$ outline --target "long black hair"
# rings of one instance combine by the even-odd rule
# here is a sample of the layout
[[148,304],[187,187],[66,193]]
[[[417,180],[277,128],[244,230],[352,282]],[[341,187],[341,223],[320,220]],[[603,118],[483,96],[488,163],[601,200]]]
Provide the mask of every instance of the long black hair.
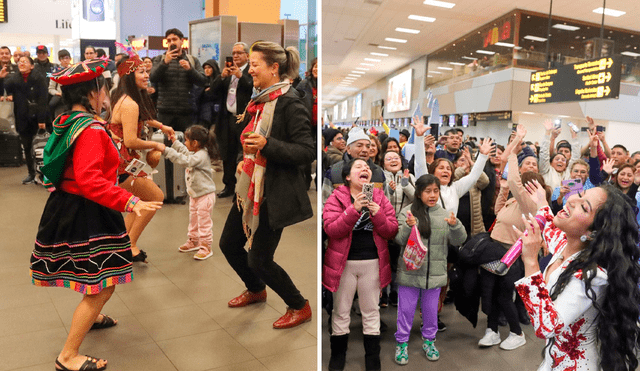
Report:
[[89,99],[89,96],[92,92],[98,94],[105,84],[105,80],[103,76],[99,75],[97,78],[87,81],[70,85],[62,85],[61,88],[63,103],[67,106],[67,110],[71,110],[73,106],[77,104],[81,105],[89,112],[95,114],[100,114],[96,112]]
[[[136,85],[135,76],[135,71],[121,76],[118,85],[111,95],[112,110],[122,97],[126,95],[130,97],[138,105],[139,113],[138,120],[144,121],[156,118],[156,112],[153,101],[145,89],[141,89]],[[130,57],[126,55],[118,62],[118,66],[126,61]]]
[[[586,296],[590,298],[598,312],[597,325],[597,337],[600,348],[601,366],[605,371],[634,370],[638,367],[636,352],[640,331],[638,320],[640,313],[640,265],[638,261],[640,257],[638,226],[634,212],[621,191],[610,185],[600,187],[607,193],[607,199],[596,213],[591,228],[592,238],[588,245],[568,266],[566,270],[562,272],[550,293],[551,298],[555,300],[578,270],[582,270],[582,279],[585,285]],[[596,275],[599,266],[607,270],[608,284],[603,293],[604,297],[599,300],[591,286],[591,281]]]
[[411,212],[418,222],[418,227],[421,237],[426,238],[430,238],[431,232],[430,219],[428,210],[430,210],[428,206],[422,202],[421,197],[422,194],[427,187],[433,184],[437,185],[438,189],[440,189],[440,181],[433,174],[425,174],[418,178],[415,183],[415,193],[414,200],[411,207]]
[[197,141],[200,147],[206,149],[209,155],[210,159],[215,160],[219,160],[219,154],[216,137],[214,130],[207,130],[204,126],[198,125],[192,125],[186,130],[184,134],[186,139],[188,139],[191,141]]

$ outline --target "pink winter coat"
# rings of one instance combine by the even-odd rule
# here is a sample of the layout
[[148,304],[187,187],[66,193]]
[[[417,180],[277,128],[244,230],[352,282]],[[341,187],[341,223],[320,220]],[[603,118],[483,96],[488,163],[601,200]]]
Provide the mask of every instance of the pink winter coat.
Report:
[[[323,267],[323,286],[332,292],[337,292],[341,276],[346,265],[351,243],[353,229],[360,216],[352,205],[349,187],[345,185],[335,189],[325,204],[323,211],[323,223],[324,229],[329,238],[327,250]],[[380,210],[375,216],[371,216],[371,220],[374,226],[373,235],[379,258],[380,287],[386,287],[391,281],[391,275],[390,260],[387,241],[394,238],[398,230],[398,225],[393,207],[384,194],[383,190],[375,188],[373,194],[373,201],[380,206]]]

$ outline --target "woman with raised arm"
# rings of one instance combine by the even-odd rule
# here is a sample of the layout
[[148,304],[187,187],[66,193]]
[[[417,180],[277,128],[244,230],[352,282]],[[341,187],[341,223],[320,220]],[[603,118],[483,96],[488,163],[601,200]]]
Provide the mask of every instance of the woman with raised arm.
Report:
[[44,165],[41,170],[45,176],[45,187],[52,191],[45,206],[38,230],[35,247],[31,259],[31,277],[35,286],[71,288],[85,296],[75,310],[65,345],[55,361],[55,370],[105,370],[108,361],[78,354],[79,348],[89,330],[114,326],[118,321],[99,313],[114,291],[115,285],[130,282],[132,278],[132,257],[129,239],[121,212],[139,213],[158,210],[163,202],[145,202],[115,184],[120,157],[117,149],[105,128],[106,124],[98,116],[107,93],[101,73],[106,67],[108,61],[97,59],[82,62],[52,75],[52,79],[61,85],[63,101],[69,109],[53,122],[54,131],[44,150]]
[[[635,370],[638,366],[637,347],[640,330],[638,323],[640,299],[640,273],[638,239],[638,228],[633,210],[621,192],[612,186],[597,187],[569,197],[565,206],[555,217],[551,214],[542,187],[535,182],[527,186],[531,199],[539,207],[538,218],[542,216],[547,223],[542,229],[532,216],[525,220],[527,235],[519,233],[523,241],[522,259],[525,267],[525,277],[516,282],[516,288],[528,311],[537,336],[548,341],[543,351],[544,359],[538,370]],[[553,257],[542,273],[538,264],[538,252],[545,242]]]
[[546,130],[544,138],[540,148],[539,172],[544,178],[546,183],[553,189],[562,185],[560,181],[570,179],[570,170],[573,163],[580,158],[580,148],[576,133],[572,130],[570,130],[572,140],[571,147],[571,157],[569,158],[559,152],[551,155],[549,142],[559,134],[559,129],[553,131],[553,122],[547,119],[544,124]]

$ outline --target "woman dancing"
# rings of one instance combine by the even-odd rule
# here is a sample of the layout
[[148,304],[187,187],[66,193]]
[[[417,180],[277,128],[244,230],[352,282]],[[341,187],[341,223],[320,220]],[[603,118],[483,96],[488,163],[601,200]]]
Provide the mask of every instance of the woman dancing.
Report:
[[[636,356],[637,342],[640,331],[638,324],[640,296],[638,284],[640,277],[638,238],[638,228],[634,212],[622,192],[611,186],[593,188],[568,198],[566,205],[555,217],[551,214],[542,188],[537,182],[527,184],[531,199],[540,207],[537,215],[545,217],[546,224],[542,230],[531,215],[527,221],[527,236],[521,234],[523,241],[522,259],[525,267],[525,277],[516,282],[516,288],[528,311],[537,336],[548,339],[544,352],[544,361],[538,370],[635,370],[639,364]],[[538,252],[545,241],[553,256],[544,272],[540,272],[538,264]]]

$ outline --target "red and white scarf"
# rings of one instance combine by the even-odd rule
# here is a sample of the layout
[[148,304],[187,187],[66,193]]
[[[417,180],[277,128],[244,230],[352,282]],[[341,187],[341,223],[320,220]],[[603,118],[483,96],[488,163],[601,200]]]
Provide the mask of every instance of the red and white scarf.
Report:
[[[239,175],[236,188],[237,200],[237,205],[242,214],[243,229],[248,239],[250,250],[253,238],[253,233],[257,230],[259,223],[259,213],[264,193],[264,178],[267,164],[267,160],[259,151],[254,154],[243,153],[243,165]],[[243,130],[243,134],[254,132],[266,138],[270,136],[274,113],[278,98],[287,93],[291,86],[288,80],[280,83],[275,84],[251,99],[244,112],[251,115],[251,120]],[[244,119],[244,113],[238,117],[239,122]],[[241,135],[241,143],[244,145],[245,135]]]

